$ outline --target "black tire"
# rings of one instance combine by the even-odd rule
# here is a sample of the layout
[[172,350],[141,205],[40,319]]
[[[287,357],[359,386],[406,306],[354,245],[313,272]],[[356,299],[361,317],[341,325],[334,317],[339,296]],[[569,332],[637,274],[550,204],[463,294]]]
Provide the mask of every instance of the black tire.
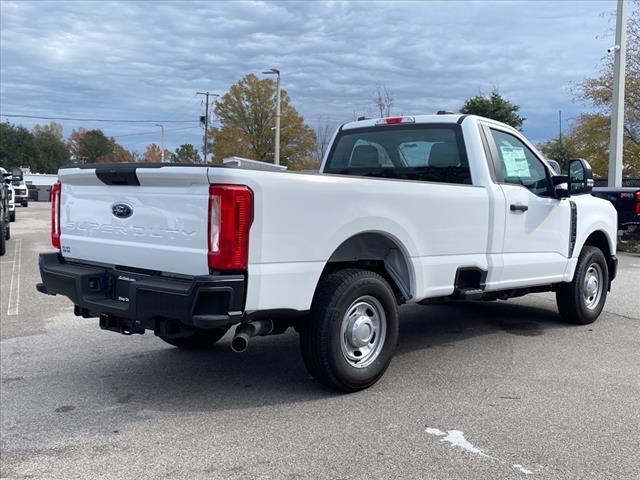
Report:
[[24,202],[21,204],[23,208],[24,207],[28,207],[28,201],[27,201],[25,202]]
[[7,222],[7,224],[5,224],[5,240],[10,240],[10,226]]
[[10,211],[9,217],[9,221],[11,222],[15,222],[15,217],[16,219],[15,212],[15,211],[11,212]]
[[6,252],[6,235],[5,231],[6,227],[3,221],[0,228],[0,256],[3,256]]
[[209,329],[198,329],[190,336],[175,338],[168,338],[160,336],[162,340],[171,345],[179,348],[188,349],[205,349],[212,346],[223,337],[230,327],[221,327],[223,328]]
[[[599,248],[591,246],[585,246],[580,254],[576,268],[573,281],[562,285],[556,292],[556,298],[558,309],[562,318],[566,321],[574,324],[583,325],[593,323],[599,316],[604,306],[608,292],[609,276],[607,264],[604,254]],[[600,270],[601,278],[598,284],[599,298],[589,296],[585,285],[587,277],[590,273],[590,269]]]
[[[319,382],[327,387],[345,392],[351,392],[368,388],[379,380],[391,362],[397,344],[399,323],[397,304],[394,292],[383,277],[372,271],[352,269],[346,269],[332,273],[321,279],[316,291],[309,316],[302,321],[300,332],[300,348],[305,365],[310,374]],[[370,363],[363,367],[358,367],[348,360],[343,348],[359,348],[349,346],[346,333],[342,333],[343,322],[349,322],[347,315],[349,309],[353,314],[357,300],[374,298],[384,313],[386,328],[386,335],[380,334],[376,344],[374,334],[369,345],[375,345],[376,355],[371,357]],[[370,312],[364,304],[364,311]]]

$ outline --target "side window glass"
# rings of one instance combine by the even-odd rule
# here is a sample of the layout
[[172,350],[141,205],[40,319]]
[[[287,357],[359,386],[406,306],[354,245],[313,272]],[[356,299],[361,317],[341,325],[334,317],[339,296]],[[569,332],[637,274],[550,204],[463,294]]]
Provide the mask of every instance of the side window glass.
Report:
[[539,160],[527,146],[516,137],[510,134],[497,130],[491,129],[491,133],[496,145],[505,183],[521,185],[528,189],[533,193],[540,196],[552,196],[552,191],[548,176],[547,170],[543,163]]

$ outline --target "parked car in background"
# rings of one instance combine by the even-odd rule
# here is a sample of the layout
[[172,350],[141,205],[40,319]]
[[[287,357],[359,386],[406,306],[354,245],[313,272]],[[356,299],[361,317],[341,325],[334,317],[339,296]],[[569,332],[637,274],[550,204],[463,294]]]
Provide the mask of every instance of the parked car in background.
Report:
[[252,336],[282,333],[291,326],[299,332],[302,357],[310,374],[324,385],[346,392],[371,387],[387,369],[398,341],[399,304],[451,300],[504,300],[534,292],[555,291],[559,313],[568,323],[589,324],[599,317],[616,274],[616,212],[610,203],[589,195],[594,182],[586,160],[571,161],[567,175],[557,175],[522,133],[504,124],[481,117],[454,114],[371,119],[343,124],[336,133],[318,174],[248,170],[218,166],[149,164],[76,165],[61,169],[52,194],[52,244],[59,251],[40,254],[41,293],[66,295],[74,304],[76,316],[99,318],[100,328],[129,335],[150,330],[167,343],[182,348],[204,348],[220,340],[231,326],[237,325],[231,344],[235,351],[245,351]]
[[618,230],[624,239],[626,237],[640,239],[640,187],[623,187],[619,188],[611,187],[595,187],[591,195],[610,201],[616,210],[618,215]]
[[2,169],[3,180],[0,184],[0,257],[6,253],[6,241],[10,239],[10,224],[9,201],[9,186],[5,183],[4,179],[5,169]]
[[30,183],[27,183],[28,195],[29,202],[30,201],[38,201],[38,190],[36,186]]
[[16,218],[15,199],[15,195],[13,186],[9,183],[8,185],[7,183],[8,193],[9,216],[10,222],[14,222]]
[[16,204],[19,204],[24,207],[28,207],[29,195],[27,185],[26,185],[22,171],[19,167],[13,167],[11,173],[11,183],[14,188],[14,199]]
[[[601,179],[594,181],[595,185],[599,184],[603,186],[594,186],[592,193],[593,196],[606,200],[612,203],[618,215],[618,233],[622,239],[627,239],[631,238],[640,239],[640,186],[637,179],[627,179],[623,180],[623,187],[619,188],[606,186],[606,179]],[[546,159],[554,171],[559,174],[561,170],[560,164],[554,160]]]

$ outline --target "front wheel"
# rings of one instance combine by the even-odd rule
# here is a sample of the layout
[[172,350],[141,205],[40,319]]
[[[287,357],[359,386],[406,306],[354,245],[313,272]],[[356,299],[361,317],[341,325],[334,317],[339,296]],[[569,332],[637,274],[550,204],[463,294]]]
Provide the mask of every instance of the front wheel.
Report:
[[13,212],[10,212],[9,217],[9,221],[11,222],[15,222],[15,211],[11,211]]
[[28,207],[28,201],[23,202],[21,203],[22,207]]
[[397,343],[399,322],[396,298],[393,291],[385,279],[377,273],[365,270],[345,269],[330,274],[320,280],[312,305],[309,317],[303,321],[300,333],[300,343],[303,359],[309,373],[323,385],[346,392],[351,392],[367,388],[377,382],[390,364]]
[[10,225],[8,224],[6,224],[5,229],[5,240],[10,240],[11,235],[10,232]]
[[608,268],[604,255],[600,249],[592,246],[585,246],[579,257],[573,281],[562,285],[556,292],[557,305],[562,318],[571,323],[583,325],[592,323],[597,319],[604,307],[607,295],[609,280]]
[[221,327],[223,328],[207,329],[196,329],[194,333],[188,336],[173,338],[160,336],[161,339],[167,343],[176,347],[186,349],[204,349],[212,346],[223,337],[230,327]]

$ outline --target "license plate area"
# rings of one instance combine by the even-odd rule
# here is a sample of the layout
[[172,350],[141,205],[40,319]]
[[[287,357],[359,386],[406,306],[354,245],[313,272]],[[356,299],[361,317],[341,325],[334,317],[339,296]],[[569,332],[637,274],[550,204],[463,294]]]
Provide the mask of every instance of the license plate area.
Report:
[[136,282],[146,277],[144,276],[135,274],[131,274],[128,272],[111,273],[111,299],[128,304],[131,300],[131,293]]

